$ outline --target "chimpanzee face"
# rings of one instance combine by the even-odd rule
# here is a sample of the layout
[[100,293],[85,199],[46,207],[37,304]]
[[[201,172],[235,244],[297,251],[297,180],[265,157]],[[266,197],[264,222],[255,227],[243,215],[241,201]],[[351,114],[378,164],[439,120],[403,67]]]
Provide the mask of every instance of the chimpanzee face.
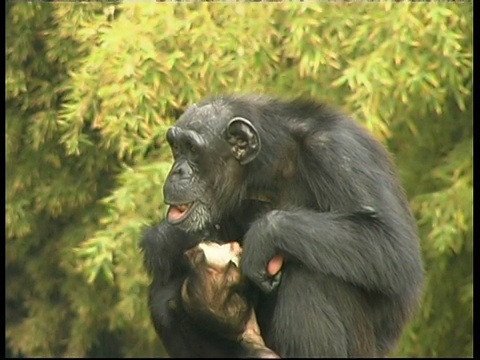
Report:
[[220,244],[210,241],[205,241],[200,243],[195,247],[187,250],[186,255],[192,269],[200,267],[203,263],[211,269],[225,274],[227,268],[233,266],[238,268],[239,264],[239,261],[242,250],[238,242],[229,242],[224,244]]
[[238,264],[242,250],[238,242],[219,244],[209,241],[200,243],[196,246],[186,251],[185,255],[189,264],[190,270],[187,277],[182,285],[181,295],[184,308],[192,317],[227,337],[236,338],[242,333],[246,322],[250,315],[250,304],[246,296],[246,288]]
[[245,189],[243,185],[246,173],[244,165],[254,160],[260,150],[260,141],[257,131],[250,121],[240,117],[234,117],[229,109],[224,106],[217,106],[213,104],[207,104],[200,107],[193,105],[180,117],[176,124],[167,131],[167,139],[173,154],[174,162],[165,182],[164,189],[164,202],[169,205],[167,220],[170,224],[178,226],[184,230],[190,232],[201,230],[219,220],[222,215],[238,206],[244,195]]
[[[238,267],[242,250],[238,242],[232,242],[221,244],[209,241],[199,242],[198,245],[186,251],[185,255],[189,264],[191,271],[190,280],[194,279],[192,284],[189,285],[192,292],[190,298],[199,298],[203,300],[195,302],[198,304],[207,305],[220,301],[219,299],[228,297],[230,293],[235,291],[242,281],[240,271]],[[208,302],[206,298],[211,298]]]

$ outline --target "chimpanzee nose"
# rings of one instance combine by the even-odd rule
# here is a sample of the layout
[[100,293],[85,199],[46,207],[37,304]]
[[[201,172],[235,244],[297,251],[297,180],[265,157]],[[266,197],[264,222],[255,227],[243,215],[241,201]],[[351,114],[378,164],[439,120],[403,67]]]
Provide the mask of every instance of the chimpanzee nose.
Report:
[[187,162],[182,162],[176,164],[172,171],[172,175],[174,175],[179,178],[182,179],[190,178],[192,174],[192,170],[190,166],[189,166]]

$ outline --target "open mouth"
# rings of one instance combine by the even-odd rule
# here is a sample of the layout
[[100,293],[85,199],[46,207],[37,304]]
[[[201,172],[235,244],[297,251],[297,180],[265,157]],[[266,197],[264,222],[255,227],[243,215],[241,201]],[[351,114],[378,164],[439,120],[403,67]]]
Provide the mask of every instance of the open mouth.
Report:
[[178,224],[185,220],[193,210],[195,203],[191,202],[192,203],[182,204],[170,205],[167,215],[167,221],[171,224]]
[[240,259],[238,255],[230,259],[230,263],[231,263],[236,267],[238,268],[239,267],[239,263]]

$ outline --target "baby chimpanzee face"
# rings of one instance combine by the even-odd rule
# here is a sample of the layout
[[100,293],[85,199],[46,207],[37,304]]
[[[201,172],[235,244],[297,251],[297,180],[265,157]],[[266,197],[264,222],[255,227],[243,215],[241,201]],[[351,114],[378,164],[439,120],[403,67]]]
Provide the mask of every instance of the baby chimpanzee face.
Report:
[[238,265],[242,249],[237,242],[222,244],[211,242],[203,242],[185,253],[190,267],[190,271],[182,287],[182,299],[185,310],[203,325],[207,324],[210,329],[233,338],[239,337],[243,332],[244,327],[250,316],[252,308],[251,302],[247,296],[246,283],[242,277]]

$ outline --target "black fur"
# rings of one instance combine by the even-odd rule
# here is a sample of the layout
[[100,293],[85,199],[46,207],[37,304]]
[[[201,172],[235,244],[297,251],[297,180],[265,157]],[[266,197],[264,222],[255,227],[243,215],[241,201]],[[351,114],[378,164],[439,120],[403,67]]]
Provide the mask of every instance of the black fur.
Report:
[[[310,101],[286,101],[253,96],[226,96],[208,100],[187,109],[169,134],[176,161],[165,185],[165,201],[173,205],[193,201],[200,204],[187,219],[176,225],[164,221],[145,236],[142,242],[146,265],[153,277],[150,293],[150,305],[153,322],[167,350],[174,357],[236,356],[229,349],[228,341],[207,335],[180,310],[168,308],[168,299],[179,297],[179,287],[185,275],[181,253],[203,239],[214,237],[219,241],[243,239],[243,252],[240,266],[245,275],[263,291],[256,308],[257,317],[266,345],[282,357],[381,357],[391,351],[419,302],[423,273],[415,223],[387,152],[370,134],[346,116]],[[266,275],[266,264],[276,253],[285,257],[279,286]],[[248,120],[255,128],[249,130],[247,122],[228,132],[227,125],[235,116]],[[261,146],[260,152],[249,140],[256,132]],[[183,140],[188,133],[194,144]]]

